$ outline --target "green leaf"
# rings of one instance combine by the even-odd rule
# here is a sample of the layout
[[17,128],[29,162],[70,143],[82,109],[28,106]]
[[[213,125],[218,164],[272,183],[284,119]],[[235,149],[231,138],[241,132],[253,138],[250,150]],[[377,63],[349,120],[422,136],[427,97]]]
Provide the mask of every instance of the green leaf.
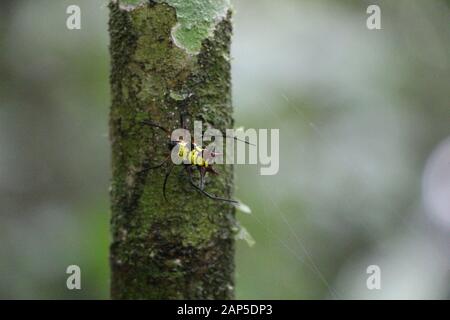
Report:
[[249,232],[248,232],[246,228],[241,225],[239,226],[239,230],[235,237],[237,241],[238,240],[245,240],[249,247],[250,247],[254,246],[256,242]]

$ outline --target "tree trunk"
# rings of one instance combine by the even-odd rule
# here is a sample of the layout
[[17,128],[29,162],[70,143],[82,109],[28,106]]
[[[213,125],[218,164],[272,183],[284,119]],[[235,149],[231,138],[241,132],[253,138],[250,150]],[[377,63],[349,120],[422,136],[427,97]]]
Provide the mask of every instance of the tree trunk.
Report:
[[[110,23],[111,81],[112,103],[110,115],[110,136],[112,144],[112,170],[113,174],[111,190],[112,212],[112,241],[110,254],[111,276],[111,295],[113,299],[229,299],[234,297],[234,241],[235,219],[234,209],[229,203],[210,200],[191,187],[183,166],[175,166],[167,184],[168,202],[164,200],[162,191],[165,173],[170,162],[160,168],[149,170],[145,168],[161,163],[169,153],[167,136],[162,130],[141,124],[146,119],[172,130],[181,127],[179,114],[184,112],[189,115],[190,128],[194,120],[200,120],[222,131],[233,126],[230,87],[230,65],[229,58],[231,30],[231,13],[228,0],[167,0],[151,1],[124,0],[110,2]],[[225,197],[232,197],[233,168],[225,165],[217,167],[221,175],[208,177],[206,187],[209,192]]]

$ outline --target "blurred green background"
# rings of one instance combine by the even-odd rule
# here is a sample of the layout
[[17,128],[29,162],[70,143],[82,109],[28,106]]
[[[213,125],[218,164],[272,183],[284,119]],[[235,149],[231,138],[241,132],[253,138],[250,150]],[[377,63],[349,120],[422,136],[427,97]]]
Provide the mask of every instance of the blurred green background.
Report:
[[[235,29],[232,49],[233,97],[237,127],[280,129],[280,172],[274,176],[260,176],[258,166],[236,166],[236,196],[252,208],[252,215],[237,214],[257,243],[251,248],[243,241],[237,242],[236,298],[257,299],[386,298],[449,299],[450,292],[450,1],[392,1],[235,0]],[[109,91],[108,15],[107,1],[77,0],[61,1],[1,0],[0,5],[0,298],[108,299],[109,189],[110,172],[108,131]],[[80,265],[82,272],[82,291],[66,290],[66,267],[72,264]],[[382,31],[366,29],[366,8],[370,3],[381,6]],[[66,8],[73,3],[81,7],[81,30],[68,30]],[[381,269],[381,290],[368,290],[366,267],[377,264]]]

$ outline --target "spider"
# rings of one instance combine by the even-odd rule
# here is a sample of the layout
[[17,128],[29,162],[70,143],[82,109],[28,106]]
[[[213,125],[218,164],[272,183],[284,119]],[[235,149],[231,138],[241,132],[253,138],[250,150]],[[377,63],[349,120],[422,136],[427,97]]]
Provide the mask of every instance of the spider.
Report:
[[[185,141],[181,139],[177,140],[171,140],[170,136],[170,131],[164,127],[149,120],[144,120],[141,124],[157,128],[165,132],[170,140],[168,146],[171,151],[175,148],[178,148],[177,155],[184,161],[181,163],[186,171],[189,178],[190,185],[205,196],[213,200],[221,201],[236,204],[240,201],[219,197],[206,191],[205,190],[205,179],[206,173],[214,174],[215,175],[219,174],[214,168],[211,162],[219,153],[207,149],[200,146],[193,141]],[[166,186],[169,177],[175,164],[171,163],[165,174],[163,186],[163,195],[165,200],[168,201],[166,195]],[[199,172],[200,176],[200,180],[198,185],[194,182],[193,173],[196,168]],[[161,167],[170,159],[170,153],[163,162],[155,166],[146,168],[147,169],[156,169]],[[181,113],[180,116],[181,128],[186,129],[184,117]],[[253,146],[255,145],[245,140],[241,140],[236,137],[230,137],[226,136]]]

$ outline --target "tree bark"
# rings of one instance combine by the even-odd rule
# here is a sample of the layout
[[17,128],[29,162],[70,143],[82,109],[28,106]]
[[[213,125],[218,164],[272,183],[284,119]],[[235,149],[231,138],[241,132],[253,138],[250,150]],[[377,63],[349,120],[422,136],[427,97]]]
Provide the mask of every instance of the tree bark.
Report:
[[[233,126],[230,85],[230,66],[231,10],[227,7],[224,15],[218,15],[218,7],[209,8],[205,14],[208,19],[201,16],[205,6],[215,6],[219,0],[175,0],[143,1],[110,1],[110,22],[111,84],[112,102],[110,114],[110,137],[112,145],[112,183],[111,187],[112,215],[111,223],[112,237],[110,252],[111,280],[111,298],[116,299],[229,299],[234,297],[234,245],[235,215],[234,208],[229,204],[208,199],[191,187],[182,166],[175,166],[167,186],[168,201],[164,200],[162,190],[166,167],[146,171],[145,167],[160,164],[169,153],[167,135],[160,129],[142,125],[142,120],[150,120],[170,129],[180,128],[179,114],[184,111],[188,112],[191,126],[194,120],[200,120],[222,131]],[[232,197],[233,167],[221,165],[217,167],[221,175],[208,178],[206,189],[212,193],[225,197]]]

